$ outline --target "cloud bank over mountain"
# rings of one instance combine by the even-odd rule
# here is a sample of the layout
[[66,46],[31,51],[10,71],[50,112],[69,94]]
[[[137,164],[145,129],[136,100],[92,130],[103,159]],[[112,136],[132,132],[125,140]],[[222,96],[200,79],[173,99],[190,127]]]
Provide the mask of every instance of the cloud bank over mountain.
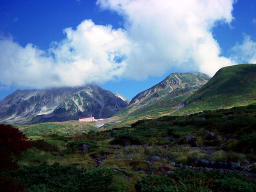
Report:
[[0,83],[7,85],[14,85],[39,88],[62,86],[78,86],[87,83],[96,83],[105,82],[117,78],[145,79],[150,76],[154,76],[161,75],[168,70],[177,69],[185,71],[200,71],[212,75],[220,68],[226,66],[234,64],[232,59],[221,56],[221,49],[218,43],[213,36],[212,31],[215,26],[221,24],[227,24],[231,23],[233,18],[232,14],[233,6],[236,0],[209,0],[205,1],[197,0],[98,0],[97,5],[102,9],[116,12],[124,18],[124,27],[121,29],[114,29],[110,26],[96,25],[92,20],[85,20],[74,29],[70,28],[64,29],[65,39],[59,42],[54,42],[48,50],[44,51],[32,44],[28,44],[24,47],[15,42],[11,39],[5,38],[0,38]]
[[10,85],[14,84],[14,85],[39,88],[65,86],[78,86],[86,84],[84,83],[103,82],[120,76],[124,73],[127,63],[125,63],[123,59],[125,55],[129,55],[130,43],[126,36],[126,33],[121,29],[113,30],[111,26],[104,26],[96,25],[90,20],[84,20],[76,29],[68,28],[64,30],[66,38],[60,42],[54,42],[50,48],[46,52],[31,44],[27,44],[24,48],[11,39],[0,39],[0,83]]
[[128,73],[136,78],[142,76],[138,74],[142,71],[145,77],[149,75],[161,74],[165,71],[173,67],[190,70],[197,70],[212,75],[220,68],[225,66],[233,64],[229,59],[220,56],[221,52],[218,43],[213,37],[212,32],[212,28],[219,23],[229,23],[233,20],[232,13],[234,0],[209,0],[205,1],[197,0],[98,0],[97,2],[103,9],[109,9],[117,12],[124,17],[126,22],[125,27],[129,38],[135,45],[128,60]]

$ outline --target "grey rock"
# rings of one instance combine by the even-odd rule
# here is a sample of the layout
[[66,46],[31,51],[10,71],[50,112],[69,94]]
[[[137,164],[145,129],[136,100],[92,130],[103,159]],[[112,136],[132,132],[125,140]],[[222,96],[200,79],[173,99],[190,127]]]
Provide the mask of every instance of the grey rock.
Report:
[[167,158],[170,160],[174,159],[174,156],[170,154],[169,155],[168,153]]
[[214,139],[215,137],[215,133],[211,132],[208,130],[204,130],[204,133],[207,134],[207,138],[210,139]]
[[[177,93],[184,95],[195,91],[202,87],[209,79],[210,78],[206,75],[202,73],[174,73],[170,75],[165,79],[159,83],[152,87],[138,94],[130,101],[129,105],[132,109],[133,106],[137,108],[139,107],[137,106],[145,106],[148,104],[158,100],[158,98],[168,98],[176,96]],[[180,103],[181,107],[185,105]]]
[[160,159],[160,156],[155,155],[153,156],[149,156],[148,159],[150,161],[156,161]]
[[168,137],[168,141],[172,142],[175,141],[175,138],[171,137]]
[[198,144],[196,138],[193,136],[185,136],[184,140],[185,144],[188,144],[192,146],[193,147],[198,147]]
[[89,149],[89,145],[83,144],[82,144],[78,146],[78,149],[81,151],[85,151]]

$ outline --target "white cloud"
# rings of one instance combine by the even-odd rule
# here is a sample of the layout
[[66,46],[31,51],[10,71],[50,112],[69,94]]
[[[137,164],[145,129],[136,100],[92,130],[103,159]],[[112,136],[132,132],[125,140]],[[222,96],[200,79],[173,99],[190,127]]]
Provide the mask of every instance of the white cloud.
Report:
[[125,27],[130,40],[135,45],[127,61],[128,65],[128,69],[127,74],[135,78],[147,77],[149,75],[154,75],[161,74],[165,71],[173,67],[196,71],[197,70],[212,75],[220,68],[224,66],[231,65],[232,61],[224,57],[220,57],[221,51],[217,41],[213,38],[212,31],[213,27],[220,22],[225,23],[230,23],[232,19],[233,0],[156,0],[98,0],[97,3],[104,9],[114,10],[125,18],[126,22]]
[[113,29],[109,26],[95,25],[91,20],[85,20],[75,29],[68,28],[64,30],[66,38],[60,42],[53,43],[50,49],[46,51],[41,50],[36,46],[29,44],[24,47],[10,39],[0,38],[0,83],[7,85],[14,85],[39,88],[58,86],[75,86],[93,82],[104,82],[114,78],[123,77],[138,79],[142,79],[151,76],[160,75],[173,68],[189,71],[200,71],[212,75],[221,67],[233,64],[231,60],[221,56],[221,50],[217,41],[213,38],[212,29],[220,23],[230,23],[232,20],[232,12],[234,0],[116,0],[98,0],[97,3],[101,8],[115,11],[119,14],[124,17],[124,29]]
[[243,42],[239,44],[236,44],[232,49],[233,55],[233,59],[242,64],[243,63],[245,63],[256,64],[256,42],[252,40],[250,36],[246,35],[245,34]]
[[129,41],[127,40],[125,32],[121,30],[114,30],[109,26],[105,26],[95,25],[91,20],[86,20],[79,25],[75,30],[68,28],[64,30],[66,37],[63,41],[54,44],[46,53],[33,45],[29,44],[24,47],[21,46],[10,39],[0,39],[0,83],[7,85],[14,85],[38,88],[60,86],[77,86],[85,84],[83,83],[102,82],[121,76],[126,68],[125,60],[117,61],[117,58],[127,55],[129,51]]

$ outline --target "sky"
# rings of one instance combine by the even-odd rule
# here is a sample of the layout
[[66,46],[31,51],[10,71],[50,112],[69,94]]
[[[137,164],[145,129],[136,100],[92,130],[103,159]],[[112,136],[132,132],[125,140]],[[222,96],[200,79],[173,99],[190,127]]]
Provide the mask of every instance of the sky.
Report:
[[212,77],[217,70],[223,67],[243,63],[256,63],[256,0],[250,0],[120,0],[0,0],[0,100],[17,89],[32,89],[71,86],[80,86],[90,83],[94,83],[113,92],[118,92],[130,99],[140,92],[151,87],[162,80],[171,73],[178,72],[203,72]]

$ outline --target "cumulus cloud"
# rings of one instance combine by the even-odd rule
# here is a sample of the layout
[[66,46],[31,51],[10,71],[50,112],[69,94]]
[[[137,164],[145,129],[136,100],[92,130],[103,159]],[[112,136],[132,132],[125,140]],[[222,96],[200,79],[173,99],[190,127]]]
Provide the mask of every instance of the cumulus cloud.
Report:
[[127,61],[128,65],[127,74],[135,78],[147,77],[149,75],[161,74],[172,67],[195,71],[197,70],[212,75],[220,68],[224,66],[231,65],[232,61],[227,58],[221,56],[221,50],[217,41],[213,38],[212,31],[213,27],[220,23],[230,23],[232,19],[233,0],[209,0],[205,1],[199,0],[98,0],[97,3],[104,9],[109,9],[115,11],[124,17],[126,22],[125,25],[129,40],[133,42],[134,47]]
[[14,85],[40,88],[62,86],[79,86],[87,83],[100,82],[104,82],[119,76],[124,73],[126,68],[125,55],[129,54],[130,43],[127,39],[126,34],[122,29],[115,30],[110,26],[95,25],[92,21],[86,20],[79,25],[76,29],[68,28],[64,30],[66,37],[63,41],[53,43],[51,48],[46,51],[41,50],[32,44],[27,44],[24,48],[11,39],[1,38],[0,41],[0,83],[7,85]]
[[239,63],[245,63],[256,64],[256,42],[252,40],[250,36],[246,35],[245,35],[242,43],[238,44],[235,45],[232,49],[233,56],[232,56],[234,61],[235,60]]
[[97,5],[104,9],[115,11],[124,18],[124,29],[114,29],[110,26],[95,25],[91,20],[84,20],[76,29],[68,28],[64,30],[66,37],[60,42],[56,42],[46,51],[42,50],[34,45],[28,44],[24,47],[10,39],[0,38],[0,83],[5,84],[32,87],[76,86],[94,82],[104,82],[114,78],[123,77],[138,79],[144,79],[150,76],[162,75],[165,72],[175,68],[187,71],[200,71],[212,75],[221,67],[233,64],[231,60],[222,56],[220,47],[218,43],[214,38],[212,34],[212,29],[219,24],[228,24],[233,20],[232,12],[234,0],[116,0],[97,0]]

